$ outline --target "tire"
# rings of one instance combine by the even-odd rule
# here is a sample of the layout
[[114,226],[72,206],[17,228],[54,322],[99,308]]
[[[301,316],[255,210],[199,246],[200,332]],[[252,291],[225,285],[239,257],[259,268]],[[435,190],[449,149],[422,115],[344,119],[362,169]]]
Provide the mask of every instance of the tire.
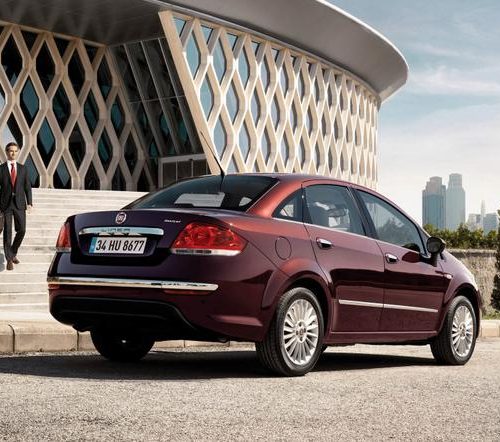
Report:
[[112,361],[127,362],[133,362],[142,359],[150,350],[154,344],[154,340],[145,336],[131,334],[115,333],[110,331],[96,330],[91,330],[91,337],[94,345],[98,352],[104,357]]
[[262,365],[272,372],[286,376],[303,376],[314,368],[322,351],[322,346],[324,331],[324,322],[321,308],[317,299],[311,291],[301,286],[290,290],[283,295],[279,302],[273,319],[263,342],[256,343],[257,355]]
[[438,363],[448,365],[464,365],[471,357],[473,353],[477,336],[477,321],[473,306],[469,300],[463,296],[458,296],[452,300],[444,321],[442,329],[436,338],[431,344],[431,350],[434,357]]

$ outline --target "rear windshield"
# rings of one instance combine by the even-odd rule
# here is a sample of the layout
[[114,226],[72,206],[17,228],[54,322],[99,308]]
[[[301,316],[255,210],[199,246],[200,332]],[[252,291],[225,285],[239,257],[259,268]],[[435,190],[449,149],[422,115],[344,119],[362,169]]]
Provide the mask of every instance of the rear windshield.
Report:
[[206,176],[178,182],[158,191],[148,194],[125,207],[126,209],[188,207],[203,208],[217,208],[240,211],[245,211],[276,183],[278,179],[262,176],[230,175],[223,178],[219,176]]

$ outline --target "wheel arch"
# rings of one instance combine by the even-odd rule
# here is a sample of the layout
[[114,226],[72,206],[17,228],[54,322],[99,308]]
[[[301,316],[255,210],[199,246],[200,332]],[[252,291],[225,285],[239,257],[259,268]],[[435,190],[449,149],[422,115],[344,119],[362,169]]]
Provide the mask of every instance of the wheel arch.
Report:
[[463,296],[470,301],[473,307],[476,318],[477,334],[479,335],[480,326],[481,318],[481,300],[480,295],[476,288],[470,284],[464,283],[455,289],[452,296],[448,300],[443,309],[441,316],[440,322],[439,331],[442,329],[447,312],[448,312],[449,306],[454,299],[459,296]]

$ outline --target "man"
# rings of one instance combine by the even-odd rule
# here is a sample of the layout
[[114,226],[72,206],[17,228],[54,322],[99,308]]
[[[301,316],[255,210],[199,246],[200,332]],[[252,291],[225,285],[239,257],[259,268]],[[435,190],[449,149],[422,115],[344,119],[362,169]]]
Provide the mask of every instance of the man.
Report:
[[[32,194],[30,181],[25,166],[17,162],[19,147],[15,142],[11,142],[6,145],[5,150],[8,161],[0,165],[0,209],[4,215],[4,229],[3,233],[4,253],[7,264],[6,265],[6,270],[13,270],[15,264],[19,264],[17,253],[25,234],[26,224],[26,209],[31,210],[32,206]],[[12,243],[12,220],[14,220],[14,224],[16,235]]]

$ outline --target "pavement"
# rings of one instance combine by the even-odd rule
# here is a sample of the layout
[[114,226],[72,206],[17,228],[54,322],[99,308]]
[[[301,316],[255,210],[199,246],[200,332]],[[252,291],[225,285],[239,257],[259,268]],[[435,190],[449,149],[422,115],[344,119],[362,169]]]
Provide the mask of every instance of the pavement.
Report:
[[[21,311],[17,312],[12,311],[0,312],[0,354],[13,354],[44,351],[44,352],[83,351],[94,350],[89,333],[81,333],[68,326],[61,324],[54,320],[48,312]],[[202,343],[194,341],[177,340],[157,343],[156,348],[181,348],[197,346],[237,346],[241,343],[227,343],[226,345],[218,343]],[[482,320],[479,337],[492,338],[500,338],[500,320]]]
[[419,441],[500,441],[500,381],[498,375],[500,364],[500,339],[480,338],[473,357],[465,366],[440,366],[436,364],[428,346],[374,346],[362,345],[328,349],[321,357],[314,371],[301,378],[284,378],[271,375],[260,366],[252,347],[154,350],[139,363],[121,364],[106,361],[94,352],[46,353],[0,356],[0,441],[100,441],[104,440],[139,441],[366,441],[406,440]]

